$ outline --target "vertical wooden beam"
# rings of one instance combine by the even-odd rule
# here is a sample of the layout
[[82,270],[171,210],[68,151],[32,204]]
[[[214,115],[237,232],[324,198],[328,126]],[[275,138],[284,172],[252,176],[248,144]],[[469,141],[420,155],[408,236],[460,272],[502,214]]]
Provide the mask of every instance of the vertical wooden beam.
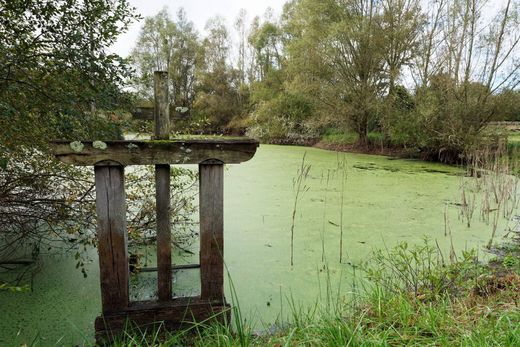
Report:
[[224,267],[223,256],[224,252],[223,233],[223,182],[224,168],[223,164],[199,164],[199,183],[200,187],[199,200],[200,226],[200,250],[201,298],[211,300],[223,300],[224,296]]
[[157,209],[156,213],[157,233],[157,257],[158,295],[159,301],[167,301],[172,299],[172,285],[171,252],[171,238],[170,215],[170,165],[155,165],[156,201]]
[[[159,301],[167,301],[172,299],[172,280],[171,257],[170,193],[170,165],[155,165],[156,198],[157,248],[158,291],[158,297]],[[168,72],[155,71],[154,76],[154,86],[155,106],[154,110],[155,126],[155,139],[165,140],[169,138],[170,127],[169,120]]]
[[168,80],[168,73],[163,71],[154,71],[154,98],[155,102],[154,107],[155,133],[155,139],[162,140],[168,140],[169,138],[170,127],[169,110],[169,103]]
[[128,307],[129,301],[128,289],[129,285],[129,279],[127,245],[126,212],[124,181],[124,166],[95,166],[97,229],[100,275],[102,302],[102,309],[104,314],[121,310]]

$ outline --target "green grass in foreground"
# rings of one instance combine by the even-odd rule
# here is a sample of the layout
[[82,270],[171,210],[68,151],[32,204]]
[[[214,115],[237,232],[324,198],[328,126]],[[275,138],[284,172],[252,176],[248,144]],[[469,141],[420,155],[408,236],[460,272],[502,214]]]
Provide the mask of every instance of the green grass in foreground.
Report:
[[117,346],[344,346],[520,346],[520,311],[518,306],[520,298],[520,260],[494,260],[494,266],[479,263],[474,253],[464,253],[461,260],[446,263],[443,256],[426,242],[424,245],[410,248],[404,243],[393,249],[375,252],[371,260],[364,268],[368,281],[346,300],[335,299],[332,291],[326,303],[319,303],[309,308],[299,307],[289,298],[293,317],[274,333],[258,336],[243,322],[238,305],[233,311],[235,328],[217,324],[197,327],[176,334],[130,332],[112,345]]

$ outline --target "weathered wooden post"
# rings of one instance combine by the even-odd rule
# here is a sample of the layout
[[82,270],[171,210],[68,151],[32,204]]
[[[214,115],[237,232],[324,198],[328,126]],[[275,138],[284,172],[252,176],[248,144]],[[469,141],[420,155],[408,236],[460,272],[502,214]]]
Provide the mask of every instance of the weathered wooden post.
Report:
[[[156,164],[155,168],[156,198],[157,248],[158,294],[159,301],[167,301],[172,299],[172,280],[171,257],[171,237],[170,214],[170,164]],[[154,112],[155,124],[155,140],[168,140],[170,135],[169,103],[168,82],[168,73],[156,71],[154,74],[154,84],[155,106]]]
[[215,160],[209,160],[199,164],[199,200],[200,228],[200,255],[201,289],[201,298],[211,300],[222,300],[224,297],[224,269],[223,254],[224,250],[223,235],[223,176],[224,174],[223,163]]
[[124,167],[115,162],[103,161],[94,166],[95,174],[96,196],[97,229],[102,305],[103,314],[120,311],[128,307],[129,303],[129,279],[127,245],[126,212],[124,181]]
[[[123,331],[128,323],[146,328],[160,322],[165,329],[176,329],[209,319],[230,320],[230,311],[224,295],[223,188],[224,164],[236,164],[252,159],[258,146],[258,141],[247,138],[228,139],[219,137],[206,139],[170,140],[168,88],[168,77],[166,72],[155,72],[154,77],[155,105],[154,111],[155,123],[155,135],[152,141],[53,141],[55,156],[63,162],[80,166],[94,166],[96,190],[96,206],[102,305],[102,315],[96,318],[95,327],[98,341],[109,339]],[[155,165],[157,220],[157,269],[142,269],[158,272],[158,301],[129,302],[129,272],[124,181],[124,169],[125,165]],[[199,165],[200,253],[200,264],[193,264],[172,266],[170,211],[170,164],[195,164]],[[172,270],[200,268],[201,295],[192,297],[172,297]]]

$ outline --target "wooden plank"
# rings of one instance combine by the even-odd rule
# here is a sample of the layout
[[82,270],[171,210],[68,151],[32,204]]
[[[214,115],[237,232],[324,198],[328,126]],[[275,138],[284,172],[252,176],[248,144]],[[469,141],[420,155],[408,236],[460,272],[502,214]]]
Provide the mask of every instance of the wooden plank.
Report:
[[154,134],[156,140],[165,140],[169,139],[170,128],[169,111],[169,103],[168,80],[168,73],[163,71],[154,71],[154,97],[155,101],[154,108],[155,130]]
[[214,301],[202,300],[198,297],[180,298],[170,302],[160,304],[152,302],[146,302],[134,304],[126,310],[117,313],[107,314],[97,317],[95,322],[96,336],[97,341],[101,342],[106,339],[112,339],[125,330],[126,327],[138,327],[142,331],[148,329],[157,329],[160,325],[161,329],[169,330],[169,331],[187,328],[196,324],[201,328],[200,323],[204,324],[208,324],[215,321],[225,324],[230,322],[231,314],[230,306],[224,301]]
[[55,156],[62,162],[79,166],[91,166],[101,162],[109,160],[117,162],[122,165],[145,165],[168,164],[199,164],[209,159],[215,159],[227,164],[236,164],[247,161],[253,157],[259,144],[255,139],[243,138],[245,139],[221,140],[196,140],[132,141],[110,141],[102,142],[82,141],[80,146],[73,149],[70,141],[56,141],[51,144]]
[[129,303],[128,287],[129,282],[127,246],[126,213],[124,182],[124,168],[120,166],[95,166],[96,199],[98,251],[99,255],[100,277],[103,313],[108,313],[127,308]]
[[[180,270],[193,269],[198,269],[200,268],[200,264],[188,264],[176,265],[172,264],[171,267],[172,271]],[[145,267],[147,268],[143,268],[139,269],[139,272],[155,272],[158,270],[157,267]]]
[[[155,168],[156,198],[157,249],[158,287],[158,297],[159,301],[167,301],[172,299],[172,280],[171,257],[171,234],[170,211],[170,166],[167,164],[157,164]],[[154,71],[155,123],[155,139],[164,140],[168,140],[170,131],[169,116],[168,72]]]
[[170,165],[155,165],[156,197],[156,210],[157,232],[157,257],[158,279],[158,295],[159,301],[167,301],[172,299],[172,280],[171,257],[171,234],[170,211]]
[[210,165],[202,163],[199,167],[199,184],[200,188],[199,197],[200,231],[201,298],[211,300],[222,300],[224,296],[224,269],[223,256],[224,252],[223,233],[223,185],[224,165],[220,164]]

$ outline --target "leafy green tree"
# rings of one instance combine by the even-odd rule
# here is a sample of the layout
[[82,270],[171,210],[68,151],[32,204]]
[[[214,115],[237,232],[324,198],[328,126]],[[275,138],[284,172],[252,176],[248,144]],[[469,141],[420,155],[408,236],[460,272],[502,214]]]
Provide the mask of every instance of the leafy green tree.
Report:
[[203,48],[203,61],[197,68],[197,76],[196,98],[194,106],[194,110],[198,119],[203,120],[206,125],[204,131],[221,133],[230,131],[228,126],[230,122],[243,114],[243,104],[246,96],[243,89],[241,89],[241,74],[240,70],[235,69],[228,64],[228,60],[231,46],[228,32],[223,18],[217,16],[209,20],[205,27],[208,33],[202,44]]
[[259,79],[262,80],[268,75],[271,70],[281,68],[283,58],[280,37],[280,28],[275,23],[269,22],[265,22],[249,35],[249,42],[255,50],[256,62],[258,67]]
[[417,57],[416,67],[411,70],[417,82],[415,99],[416,109],[412,120],[417,123],[410,131],[416,139],[415,143],[425,158],[453,162],[462,160],[474,149],[489,142],[490,138],[486,134],[489,121],[499,119],[507,112],[508,98],[500,96],[500,90],[515,90],[519,82],[517,77],[520,67],[518,57],[520,38],[515,30],[519,24],[519,5],[511,0],[489,9],[484,16],[485,1],[475,0],[446,1],[440,0],[427,9],[428,21],[421,33],[422,46]]
[[51,137],[81,137],[101,130],[100,135],[114,135],[114,130],[89,115],[93,102],[101,109],[114,109],[121,105],[122,98],[120,87],[124,78],[128,76],[128,70],[123,59],[116,55],[107,53],[107,49],[137,16],[127,1],[84,1],[80,2],[67,0],[45,1],[1,0],[0,9],[0,82],[0,150],[13,150],[20,146],[31,145],[45,146],[45,142]]
[[0,261],[18,256],[26,250],[36,258],[42,245],[53,248],[58,240],[66,240],[69,249],[92,241],[93,206],[91,173],[57,163],[48,152],[47,144],[49,140],[60,138],[75,140],[84,138],[101,139],[114,139],[121,135],[117,125],[111,122],[111,117],[102,117],[127,106],[131,99],[121,91],[122,82],[129,76],[129,70],[124,59],[107,51],[109,47],[131,22],[139,18],[127,1],[110,1],[102,0],[74,1],[68,0],[46,1],[0,0],[0,117],[0,219]]
[[419,53],[419,36],[424,25],[424,16],[421,10],[419,1],[413,0],[383,0],[381,14],[378,21],[383,38],[384,47],[383,56],[386,72],[388,76],[388,90],[384,106],[378,124],[379,128],[383,133],[387,142],[391,142],[389,130],[398,121],[396,118],[402,118],[403,114],[402,104],[403,98],[406,98],[407,91],[403,90],[402,86],[397,85],[402,78],[404,69],[408,68],[407,73],[412,68],[413,62]]
[[377,113],[379,101],[388,86],[388,74],[385,68],[383,34],[379,24],[381,8],[379,2],[346,0],[342,1],[327,1],[317,2],[302,0],[295,3],[293,12],[296,23],[290,26],[300,31],[295,34],[301,38],[289,47],[291,57],[295,57],[293,71],[302,71],[304,84],[314,85],[315,94],[325,112],[334,112],[339,118],[336,122],[357,132],[360,146],[366,146],[368,142],[368,126]]
[[200,54],[200,46],[197,33],[192,22],[187,19],[185,11],[181,8],[178,10],[176,18],[172,19],[166,7],[156,15],[146,18],[135,46],[131,53],[131,57],[137,72],[135,83],[140,96],[145,99],[153,100],[153,72],[159,70],[169,72],[171,103],[177,107],[187,107],[191,110],[195,96],[194,92],[195,80],[195,70]]
[[[470,82],[466,85],[460,85],[448,74],[431,75],[429,85],[418,88],[412,98],[401,91],[394,98],[394,109],[399,111],[390,126],[390,131],[394,140],[405,147],[416,150],[423,159],[454,163],[464,161],[464,157],[467,153],[483,144],[486,140],[481,134],[480,130],[483,123],[482,117],[487,117],[498,112],[499,103],[495,97],[484,104],[481,101],[481,97],[489,92],[485,85],[477,82]],[[461,102],[459,97],[465,94],[465,101]]]
[[245,9],[241,9],[234,23],[234,27],[238,35],[238,44],[237,51],[238,49],[237,69],[240,75],[240,83],[245,86],[247,73],[246,72],[247,58],[248,60],[247,51],[247,35],[246,22],[247,12]]
[[497,104],[498,112],[497,120],[514,121],[520,121],[520,90],[504,89],[499,93],[495,96]]

